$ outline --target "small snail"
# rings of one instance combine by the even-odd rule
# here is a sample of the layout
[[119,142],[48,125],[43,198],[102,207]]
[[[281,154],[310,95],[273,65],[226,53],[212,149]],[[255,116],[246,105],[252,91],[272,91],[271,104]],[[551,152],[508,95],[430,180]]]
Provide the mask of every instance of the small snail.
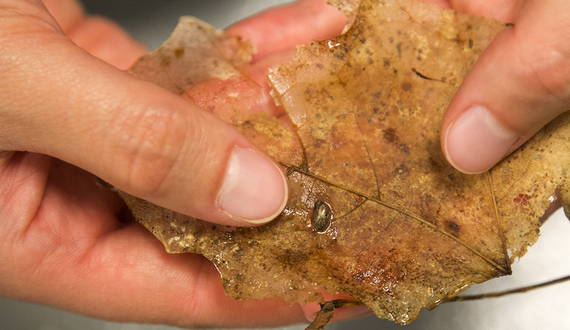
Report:
[[313,227],[319,232],[325,231],[329,227],[332,216],[332,211],[330,206],[326,203],[322,201],[317,199],[315,202],[311,222]]

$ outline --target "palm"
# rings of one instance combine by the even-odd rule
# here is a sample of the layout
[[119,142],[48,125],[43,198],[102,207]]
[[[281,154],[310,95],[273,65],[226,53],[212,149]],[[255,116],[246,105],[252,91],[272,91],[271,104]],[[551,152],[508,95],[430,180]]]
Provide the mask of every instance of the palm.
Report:
[[[251,318],[253,311],[259,311],[259,316],[281,310],[283,315],[292,314],[282,312],[290,308],[284,302],[238,303],[224,296],[215,267],[200,255],[168,255],[162,246],[146,229],[129,219],[121,201],[113,192],[100,186],[94,176],[69,164],[41,155],[25,153],[15,153],[2,156],[0,206],[3,221],[0,233],[0,260],[10,267],[10,272],[1,275],[10,286],[1,289],[9,295],[20,299],[47,303],[89,315],[125,321],[125,315],[129,315],[130,320],[144,320],[154,322],[169,323],[179,315],[188,315],[184,322],[200,320],[201,314],[217,313],[218,324],[236,324],[237,315],[245,309]],[[193,300],[206,295],[211,304],[197,307]],[[44,301],[47,292],[58,292],[59,300]],[[140,305],[163,306],[150,312]],[[221,304],[230,308],[223,310],[216,308]]]
[[[26,153],[4,155],[1,170],[3,183],[0,202],[4,227],[0,237],[3,247],[0,251],[2,260],[11,265],[11,274],[17,275],[7,290],[23,294],[20,298],[33,300],[42,299],[34,294],[52,290],[66,293],[71,297],[84,291],[89,284],[112,288],[125,288],[133,285],[129,279],[129,274],[140,276],[145,272],[141,265],[146,267],[147,272],[160,267],[157,261],[164,257],[160,247],[140,226],[125,219],[124,208],[118,197],[109,190],[98,186],[96,178],[90,174],[66,163],[41,155]],[[196,258],[191,264],[200,264],[200,259]],[[65,305],[74,303],[65,299]]]

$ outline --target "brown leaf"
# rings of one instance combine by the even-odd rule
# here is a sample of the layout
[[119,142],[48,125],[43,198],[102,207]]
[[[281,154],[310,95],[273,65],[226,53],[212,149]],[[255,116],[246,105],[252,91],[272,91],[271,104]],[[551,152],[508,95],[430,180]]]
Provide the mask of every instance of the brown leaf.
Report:
[[[568,115],[561,116],[542,130],[530,141],[489,172],[479,175],[465,175],[452,168],[443,157],[439,142],[439,129],[443,113],[466,73],[490,41],[503,27],[503,23],[464,15],[430,5],[407,0],[361,1],[358,17],[347,33],[336,38],[299,47],[296,59],[269,74],[275,98],[286,110],[295,127],[293,133],[275,119],[259,114],[243,122],[238,128],[288,169],[290,193],[288,205],[280,216],[268,225],[255,228],[228,228],[187,217],[126,195],[125,199],[137,218],[159,238],[171,253],[190,252],[203,254],[218,267],[227,293],[237,299],[245,299],[283,296],[290,302],[324,301],[316,289],[321,287],[332,293],[348,293],[371,308],[378,316],[405,324],[415,319],[421,308],[432,308],[470,286],[511,272],[510,265],[536,241],[544,212],[558,198],[568,201],[565,164],[569,162]],[[164,82],[172,90],[184,91],[198,80],[185,85],[168,73]],[[167,47],[156,52],[159,56],[177,51]]]

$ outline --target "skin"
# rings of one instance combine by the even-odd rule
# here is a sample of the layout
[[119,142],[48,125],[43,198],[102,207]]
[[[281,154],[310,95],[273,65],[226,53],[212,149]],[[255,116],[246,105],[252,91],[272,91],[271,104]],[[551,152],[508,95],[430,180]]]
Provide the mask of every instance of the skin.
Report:
[[[467,173],[479,173],[489,169],[505,156],[523,144],[541,128],[563,112],[570,110],[570,45],[566,41],[570,35],[570,2],[562,0],[537,1],[533,0],[481,0],[477,1],[460,0],[456,1],[444,1],[440,4],[462,12],[493,18],[515,25],[504,30],[490,45],[465,79],[452,101],[443,120],[441,132],[441,144],[448,160],[460,170]],[[451,135],[453,125],[473,107],[486,109],[488,115],[494,123],[488,138],[484,136],[478,136],[477,131],[487,130],[482,124],[481,113],[476,113],[471,116],[469,124],[461,131]],[[477,138],[470,139],[469,134]],[[498,130],[503,131],[495,136]]]
[[[95,175],[128,192],[179,212],[223,224],[252,225],[243,219],[230,215],[221,208],[218,197],[233,150],[237,147],[255,152],[265,162],[263,154],[231,128],[191,103],[150,84],[138,80],[123,71],[145,50],[116,25],[102,18],[86,16],[78,2],[71,0],[0,0],[0,121],[0,295],[47,305],[107,320],[159,323],[187,327],[266,327],[301,322],[316,309],[314,305],[291,307],[282,300],[235,301],[225,296],[217,272],[210,262],[197,255],[168,255],[152,235],[132,220],[117,195],[98,185]],[[516,24],[500,35],[471,72],[449,107],[442,128],[442,145],[449,160],[471,171],[481,170],[454,158],[454,151],[448,148],[448,128],[475,103],[485,106],[498,123],[517,134],[517,140],[511,148],[518,146],[544,124],[569,107],[570,65],[568,44],[564,42],[570,33],[570,7],[565,0],[531,1],[466,1],[438,2],[457,10],[496,18]],[[251,40],[259,49],[252,72],[261,77],[268,66],[288,59],[295,44],[339,34],[346,19],[325,5],[325,0],[304,0],[265,12],[231,27],[229,32]],[[367,313],[362,308],[340,311],[336,319],[346,319]],[[492,165],[500,159],[492,159],[487,162]]]

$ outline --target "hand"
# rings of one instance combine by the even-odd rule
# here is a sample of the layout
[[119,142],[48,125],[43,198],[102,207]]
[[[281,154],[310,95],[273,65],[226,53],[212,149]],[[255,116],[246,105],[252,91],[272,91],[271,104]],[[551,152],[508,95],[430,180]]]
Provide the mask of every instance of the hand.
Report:
[[[123,321],[164,323],[182,326],[276,326],[305,320],[304,311],[297,305],[291,307],[282,300],[234,301],[224,295],[218,273],[211,263],[199,255],[168,255],[161,244],[143,227],[130,220],[122,202],[115,194],[99,186],[94,175],[127,192],[180,212],[218,223],[241,225],[266,221],[279,212],[286,197],[283,175],[255,146],[215,117],[192,104],[156,86],[139,80],[116,68],[125,68],[145,51],[115,25],[103,19],[85,16],[79,4],[72,0],[45,0],[48,11],[39,0],[0,0],[0,73],[0,225],[0,295],[52,306],[100,318]],[[324,38],[340,32],[345,19],[325,8],[322,0],[300,2],[271,11],[233,27],[232,31],[252,40],[259,47],[258,63],[292,49],[298,38]],[[255,201],[255,206],[232,203],[233,196],[245,194]],[[282,49],[271,50],[267,40],[281,38]],[[263,35],[270,25],[282,29],[273,35]],[[249,179],[273,188],[260,190]],[[229,171],[241,167],[249,168],[249,172]],[[292,12],[294,20],[284,20]],[[233,185],[223,184],[229,178]]]
[[[3,9],[9,17],[2,22],[2,85],[0,150],[36,152],[58,158],[92,173],[122,190],[173,210],[217,223],[241,226],[267,222],[281,211],[287,196],[284,176],[275,164],[271,162],[251,143],[215,117],[192,104],[154,85],[141,81],[90,55],[72,43],[40,3],[31,0],[17,3],[16,10]],[[123,68],[142,53],[142,48],[108,22],[97,18],[82,19],[79,6],[71,0],[50,3],[57,13],[69,13],[64,8],[73,6],[74,17],[58,14],[67,35],[84,48]],[[272,188],[259,190],[259,185]]]
[[514,23],[513,27],[507,28],[496,37],[466,77],[451,103],[444,118],[441,133],[441,144],[448,161],[459,170],[468,173],[479,173],[487,170],[520,146],[546,124],[563,112],[570,110],[570,31],[570,2],[563,0],[538,1],[534,0],[460,0],[456,1],[434,1],[465,13],[494,18],[504,22]]

